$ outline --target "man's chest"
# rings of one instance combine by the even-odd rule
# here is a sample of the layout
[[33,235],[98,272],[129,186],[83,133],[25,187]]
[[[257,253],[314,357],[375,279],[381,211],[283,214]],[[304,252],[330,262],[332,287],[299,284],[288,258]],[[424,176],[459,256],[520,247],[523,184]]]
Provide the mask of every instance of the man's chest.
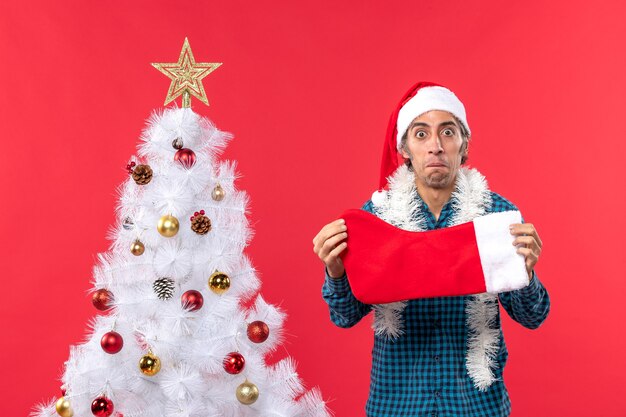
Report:
[[[406,305],[406,307],[402,312],[402,319],[405,325],[406,337],[431,337],[438,334],[462,338],[466,333],[467,306],[470,296],[458,296],[456,297],[445,297],[429,298],[409,300]],[[497,300],[492,302],[497,304]]]

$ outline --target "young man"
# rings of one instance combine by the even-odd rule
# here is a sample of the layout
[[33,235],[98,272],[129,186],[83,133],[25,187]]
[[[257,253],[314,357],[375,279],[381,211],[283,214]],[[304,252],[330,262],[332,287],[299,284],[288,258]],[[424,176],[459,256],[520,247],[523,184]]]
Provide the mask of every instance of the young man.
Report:
[[[549,296],[533,270],[541,251],[542,243],[532,223],[513,224],[510,229],[518,252],[524,256],[530,284],[522,289],[498,294],[418,299],[388,304],[370,305],[358,301],[352,293],[340,255],[347,247],[346,239],[349,231],[341,218],[324,226],[313,240],[314,251],[325,264],[325,279],[321,293],[329,306],[331,320],[339,327],[352,327],[373,309],[375,335],[369,397],[366,406],[367,416],[509,416],[511,405],[502,377],[508,354],[500,325],[498,302],[514,321],[534,330],[546,319],[550,306]],[[467,157],[470,132],[464,106],[449,89],[432,83],[423,82],[415,85],[405,95],[390,119],[381,172],[381,190],[388,183],[388,189],[375,192],[362,208],[399,228],[415,231],[432,230],[467,222],[484,214],[518,209],[512,203],[488,189],[485,179],[477,170],[462,167]],[[398,167],[396,151],[405,158],[405,164]]]

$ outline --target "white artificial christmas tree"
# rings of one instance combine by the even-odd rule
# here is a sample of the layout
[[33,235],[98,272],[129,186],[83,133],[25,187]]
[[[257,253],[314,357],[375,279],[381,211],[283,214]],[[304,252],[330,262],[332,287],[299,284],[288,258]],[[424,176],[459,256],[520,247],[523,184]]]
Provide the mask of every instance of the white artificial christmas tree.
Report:
[[[152,115],[142,136],[138,154],[128,165],[129,179],[121,186],[116,225],[110,232],[111,248],[99,256],[94,271],[94,306],[104,312],[90,322],[91,331],[85,343],[72,347],[62,379],[63,397],[36,408],[35,417],[106,416],[132,417],[329,416],[318,389],[306,392],[290,357],[268,366],[264,358],[281,344],[284,313],[266,302],[258,293],[260,282],[250,261],[243,252],[252,237],[247,218],[248,195],[235,188],[236,170],[235,163],[217,160],[231,137],[189,107],[191,94],[208,104],[200,80],[220,64],[196,64],[186,39],[178,64],[152,64],[165,73],[174,74],[166,103],[182,94],[183,108],[171,107]],[[244,309],[244,300],[252,307]]]

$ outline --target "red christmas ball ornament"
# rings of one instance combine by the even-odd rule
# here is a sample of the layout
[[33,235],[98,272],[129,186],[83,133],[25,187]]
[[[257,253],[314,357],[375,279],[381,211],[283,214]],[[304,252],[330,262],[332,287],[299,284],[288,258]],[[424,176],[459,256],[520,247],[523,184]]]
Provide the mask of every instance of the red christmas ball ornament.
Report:
[[182,148],[175,153],[174,160],[178,162],[184,166],[182,167],[188,168],[192,167],[196,163],[196,158],[195,154],[191,149],[187,148]]
[[91,410],[93,414],[97,417],[108,417],[112,415],[114,408],[113,402],[109,399],[103,396],[97,398],[92,402],[91,406]]
[[113,294],[109,290],[105,289],[99,289],[93,293],[92,299],[92,303],[96,309],[101,311],[105,311],[111,308],[111,304],[113,300]]
[[255,343],[261,343],[267,340],[269,333],[269,328],[267,324],[262,321],[254,321],[248,325],[247,330],[247,335],[250,340]]
[[236,352],[230,352],[226,357],[223,364],[225,371],[231,374],[239,374],[243,369],[245,365],[245,359],[240,353]]
[[199,291],[195,290],[187,290],[181,297],[181,303],[184,309],[191,311],[196,311],[202,308],[203,304],[203,296]]
[[111,331],[104,334],[101,339],[101,346],[103,350],[107,353],[112,354],[116,354],[122,349],[123,345],[123,340],[122,336],[118,333],[114,331]]

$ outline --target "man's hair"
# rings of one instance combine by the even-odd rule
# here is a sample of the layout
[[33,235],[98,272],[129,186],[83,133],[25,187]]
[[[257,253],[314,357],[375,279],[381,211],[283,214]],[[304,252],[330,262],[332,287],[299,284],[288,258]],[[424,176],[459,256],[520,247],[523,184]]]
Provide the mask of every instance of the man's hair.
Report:
[[[452,115],[455,121],[460,127],[460,132],[463,142],[460,151],[463,155],[461,161],[462,165],[466,163],[468,159],[467,151],[468,141],[470,137],[469,132],[465,126],[456,116]],[[401,149],[408,153],[407,141],[408,135],[408,128],[403,135],[401,139],[400,149]],[[409,169],[412,169],[411,159],[405,159],[405,163]]]

